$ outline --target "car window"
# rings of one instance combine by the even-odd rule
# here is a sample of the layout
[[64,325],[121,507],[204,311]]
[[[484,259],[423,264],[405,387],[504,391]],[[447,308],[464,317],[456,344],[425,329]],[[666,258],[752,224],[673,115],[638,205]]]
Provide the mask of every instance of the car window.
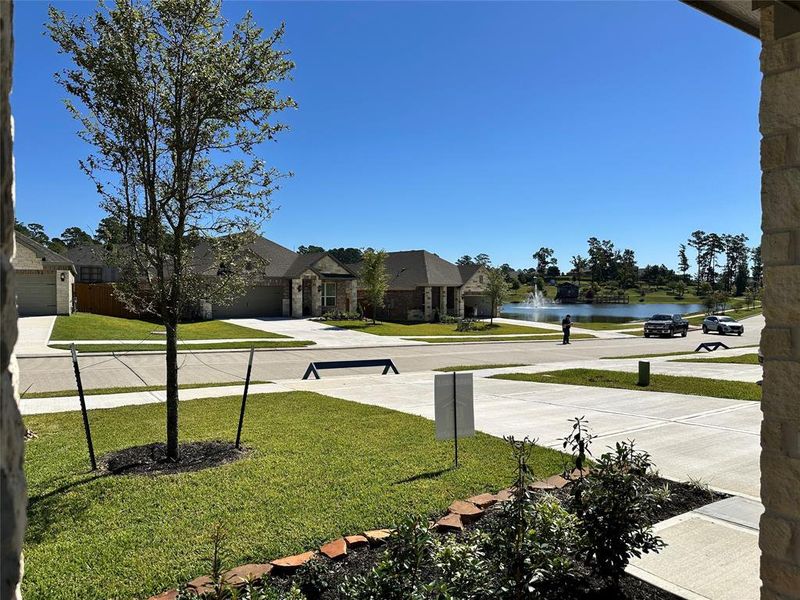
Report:
[[716,317],[712,316],[707,318],[709,319],[707,320],[712,321],[716,321],[717,319]]
[[664,314],[655,314],[652,318],[652,320],[670,320],[671,316]]
[[677,314],[673,315],[673,320],[678,321],[682,320],[681,319],[681,315]]
[[720,316],[719,321],[724,322],[732,322],[735,320],[730,317],[721,317]]

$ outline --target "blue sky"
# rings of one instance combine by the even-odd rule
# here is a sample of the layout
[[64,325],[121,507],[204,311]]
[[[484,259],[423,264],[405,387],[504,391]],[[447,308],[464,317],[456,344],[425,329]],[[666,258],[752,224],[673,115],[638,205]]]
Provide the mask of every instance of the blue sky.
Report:
[[[464,254],[488,253],[496,264],[531,266],[530,254],[542,245],[554,248],[562,266],[576,253],[585,253],[587,237],[595,236],[635,250],[638,262],[675,264],[677,246],[693,229],[747,234],[755,244],[760,236],[758,97],[758,42],[676,1],[661,2],[499,3],[310,3],[224,2],[223,14],[235,21],[249,8],[266,29],[286,21],[285,43],[297,65],[294,80],[283,89],[298,100],[299,109],[285,116],[292,130],[263,149],[263,156],[278,168],[296,173],[274,197],[280,208],[264,230],[266,236],[293,249],[300,245],[382,247],[391,250],[425,248],[452,260]],[[41,222],[52,236],[73,224],[92,231],[102,215],[94,189],[76,164],[89,150],[76,137],[77,126],[60,103],[64,95],[51,76],[66,63],[43,32],[47,3],[24,1],[15,3],[16,60],[12,101],[16,122],[17,215],[23,222]],[[94,2],[55,3],[69,13],[88,14]]]

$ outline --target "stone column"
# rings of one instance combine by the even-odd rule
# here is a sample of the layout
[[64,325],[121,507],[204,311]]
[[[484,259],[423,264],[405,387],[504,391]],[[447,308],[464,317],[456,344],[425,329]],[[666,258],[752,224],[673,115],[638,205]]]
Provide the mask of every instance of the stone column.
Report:
[[14,349],[17,338],[17,321],[14,284],[14,272],[10,262],[14,252],[14,202],[13,139],[10,99],[13,55],[12,22],[12,2],[0,2],[0,163],[0,170],[4,175],[0,185],[0,330],[2,334],[0,338],[0,496],[2,503],[0,514],[0,599],[5,600],[20,597],[19,586],[23,571],[22,544],[26,521],[26,481],[23,468],[24,448],[24,429],[18,406],[18,372]]
[[428,322],[432,321],[433,317],[432,298],[432,290],[431,286],[424,286],[424,320]]
[[357,287],[357,280],[354,279],[349,282],[348,293],[350,307],[349,308],[350,312],[355,312],[358,310]]
[[70,315],[72,306],[72,289],[74,280],[70,270],[58,270],[55,272],[56,292],[56,311],[58,315]]
[[302,299],[302,279],[291,279],[291,316],[294,318],[301,318],[303,314]]
[[447,307],[447,286],[440,286],[440,300],[439,305],[440,315],[443,316],[448,314]]
[[773,5],[761,9],[761,64],[762,76],[760,112],[762,184],[762,251],[765,285],[763,299],[766,326],[762,333],[761,346],[764,356],[761,445],[761,496],[765,509],[760,525],[762,600],[800,600],[800,393],[800,304],[797,299],[800,295],[800,32],[775,40],[775,21],[786,17],[787,7]]
[[311,279],[311,314],[315,317],[321,316],[322,312],[322,305],[321,307],[322,297],[321,289],[322,281],[316,276]]
[[454,289],[454,304],[455,316],[463,319],[464,313],[464,304],[462,294],[462,290],[459,286]]

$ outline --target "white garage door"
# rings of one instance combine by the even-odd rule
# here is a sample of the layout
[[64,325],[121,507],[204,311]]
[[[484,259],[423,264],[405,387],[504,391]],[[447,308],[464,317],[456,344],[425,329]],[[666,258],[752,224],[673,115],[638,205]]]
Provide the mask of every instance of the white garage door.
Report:
[[17,273],[15,280],[18,312],[20,316],[30,316],[53,315],[57,314],[56,299],[56,282],[54,273],[37,274]]
[[248,289],[244,295],[234,300],[229,306],[215,305],[213,309],[213,319],[254,317],[278,317],[282,315],[283,288],[278,286],[256,286]]

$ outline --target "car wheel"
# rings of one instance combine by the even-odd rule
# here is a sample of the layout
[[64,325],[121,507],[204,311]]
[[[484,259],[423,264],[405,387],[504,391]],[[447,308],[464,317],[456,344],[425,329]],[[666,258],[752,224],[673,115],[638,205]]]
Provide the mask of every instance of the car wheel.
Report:
[[668,337],[672,338],[673,337],[674,337],[675,332],[674,328],[670,328]]
[[686,337],[688,333],[688,328],[686,328],[681,332],[681,336],[683,337]]
[[741,331],[739,333],[738,331],[738,336],[740,336],[744,333]]
[[704,323],[702,326],[702,330],[703,334],[708,334],[709,331],[707,326]]
[[724,331],[721,327],[718,327],[717,332],[718,330],[718,334],[723,336],[726,335]]
[[644,333],[644,337],[647,338],[651,337],[650,336],[650,334],[648,333]]

